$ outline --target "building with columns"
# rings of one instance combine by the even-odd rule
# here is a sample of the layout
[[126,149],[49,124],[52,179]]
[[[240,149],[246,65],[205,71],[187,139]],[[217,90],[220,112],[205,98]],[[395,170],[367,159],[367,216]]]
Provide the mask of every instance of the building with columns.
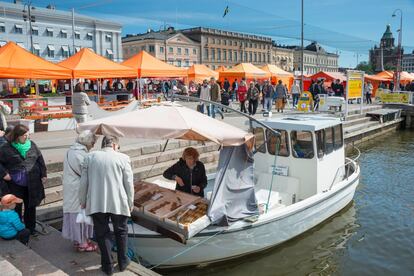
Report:
[[402,58],[402,71],[406,71],[412,73],[414,73],[414,52],[413,50],[411,54],[404,54]]
[[271,63],[272,43],[272,39],[268,37],[216,29],[200,27],[180,30],[181,33],[198,43],[200,54],[200,63],[207,65],[213,70],[221,66],[229,68],[239,63],[246,62],[259,66]]
[[129,34],[122,38],[122,46],[124,59],[128,59],[143,50],[149,53],[155,57],[170,64],[180,67],[189,67],[194,64],[200,63],[200,50],[199,43],[194,41],[172,27],[167,28],[169,29],[158,31],[154,31],[150,29],[145,33],[134,35]]
[[[338,72],[338,63],[339,55],[332,53],[328,52],[316,42],[312,42],[312,43],[305,47],[303,52],[304,60],[303,64],[304,66],[304,74],[314,74],[321,71],[328,72]],[[302,55],[301,47],[297,46],[286,46],[289,48],[294,50],[294,54],[293,65],[294,71],[301,71],[301,63]]]
[[[32,7],[30,11],[32,17],[31,28],[28,16],[28,6],[23,4],[19,1],[15,0],[14,3],[0,2],[0,46],[12,41],[41,57],[54,62],[58,62],[68,57],[82,48],[89,48],[101,55],[118,62],[123,60],[121,44],[121,38],[122,26],[117,23],[82,15],[68,11],[57,10],[54,6],[49,5],[45,8],[36,7]],[[34,41],[32,46],[31,39]]]
[[288,46],[277,45],[273,40],[272,55],[272,64],[273,64],[284,70],[289,72],[293,72],[293,68],[294,68],[293,64],[294,58],[294,50],[290,48],[288,48]]

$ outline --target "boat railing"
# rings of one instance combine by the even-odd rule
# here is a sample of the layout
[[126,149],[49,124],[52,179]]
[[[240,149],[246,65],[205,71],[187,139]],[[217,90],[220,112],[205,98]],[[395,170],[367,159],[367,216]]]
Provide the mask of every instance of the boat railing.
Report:
[[[350,176],[357,170],[357,166],[359,158],[360,158],[361,154],[360,150],[356,147],[353,148],[357,150],[357,154],[355,157],[351,158],[347,157],[345,158],[345,162],[342,166],[338,167],[338,168],[333,179],[331,184],[329,188],[330,191],[334,185],[339,182],[345,179],[348,180],[349,176]],[[338,174],[341,172],[346,172],[343,176],[338,179]]]

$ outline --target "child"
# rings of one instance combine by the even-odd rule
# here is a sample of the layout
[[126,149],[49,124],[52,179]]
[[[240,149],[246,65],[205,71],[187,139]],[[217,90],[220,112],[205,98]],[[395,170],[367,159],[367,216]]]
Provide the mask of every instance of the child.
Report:
[[21,203],[24,201],[11,194],[7,194],[1,198],[1,202],[0,221],[0,237],[6,240],[16,239],[25,245],[29,243],[30,232],[20,220],[18,214],[14,210],[17,203]]

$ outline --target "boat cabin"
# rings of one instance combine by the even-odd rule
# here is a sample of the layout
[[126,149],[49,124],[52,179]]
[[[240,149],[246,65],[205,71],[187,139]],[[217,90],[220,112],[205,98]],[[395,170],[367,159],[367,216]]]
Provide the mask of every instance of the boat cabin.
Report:
[[[287,206],[330,189],[335,181],[343,176],[345,157],[343,131],[340,119],[330,117],[297,115],[278,118],[266,118],[260,122],[277,131],[278,135],[258,124],[253,122],[252,131],[255,135],[255,165],[256,195],[259,204],[263,204],[270,208],[277,206]],[[271,189],[271,195],[268,194]]]

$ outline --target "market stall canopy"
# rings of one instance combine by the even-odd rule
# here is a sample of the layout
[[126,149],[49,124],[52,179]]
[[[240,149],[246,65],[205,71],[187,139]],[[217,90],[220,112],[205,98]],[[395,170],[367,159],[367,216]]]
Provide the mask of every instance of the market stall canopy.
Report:
[[383,77],[383,78],[387,78],[389,80],[393,79],[393,72],[387,71],[384,71],[377,73],[376,76]]
[[338,72],[327,72],[321,71],[311,76],[311,79],[315,80],[320,79],[325,79],[326,82],[332,82],[337,79],[338,79],[342,82],[346,81],[346,75],[342,73]]
[[157,139],[180,139],[200,141],[212,141],[223,146],[237,146],[247,143],[251,148],[253,141],[253,135],[242,130],[188,108],[175,103],[167,103],[127,113],[91,121],[80,125],[80,130],[90,130],[96,134],[130,138]]
[[72,70],[72,74],[73,78],[91,78],[95,79],[102,78],[127,78],[136,77],[137,75],[135,70],[112,61],[99,55],[95,53],[89,48],[82,48],[79,52],[63,61],[58,64],[59,65]]
[[406,82],[412,82],[410,81],[414,80],[414,76],[409,73],[405,71],[403,71],[402,73],[401,71],[400,80]]
[[0,79],[46,79],[44,80],[53,79],[71,79],[71,72],[67,69],[47,61],[33,54],[19,46],[13,42],[9,42],[0,48]]
[[285,84],[287,85],[290,90],[291,85],[293,84],[294,76],[293,74],[286,71],[280,68],[275,65],[269,64],[268,64],[261,67],[259,68],[265,71],[270,73],[272,81],[273,82],[275,83],[280,80]]
[[141,51],[141,52],[130,58],[121,64],[128,67],[134,69],[139,78],[162,78],[183,77],[187,77],[187,73],[186,69],[180,68],[174,66],[164,62],[156,58],[145,51]]
[[364,77],[365,81],[370,80],[368,81],[373,81],[384,82],[389,81],[389,79],[384,77],[382,77],[375,75],[371,75],[365,74]]
[[208,80],[212,77],[213,77],[218,80],[219,73],[214,71],[210,69],[205,65],[201,64],[193,64],[187,71],[189,81],[194,81],[197,83],[202,83],[204,79],[208,79]]
[[219,72],[220,78],[220,79],[225,78],[231,78],[231,77],[235,78],[256,79],[262,79],[269,78],[271,74],[257,67],[250,63],[240,63],[232,68],[225,71]]
[[218,67],[218,68],[214,71],[218,73],[221,72],[226,71],[226,68],[222,65]]

